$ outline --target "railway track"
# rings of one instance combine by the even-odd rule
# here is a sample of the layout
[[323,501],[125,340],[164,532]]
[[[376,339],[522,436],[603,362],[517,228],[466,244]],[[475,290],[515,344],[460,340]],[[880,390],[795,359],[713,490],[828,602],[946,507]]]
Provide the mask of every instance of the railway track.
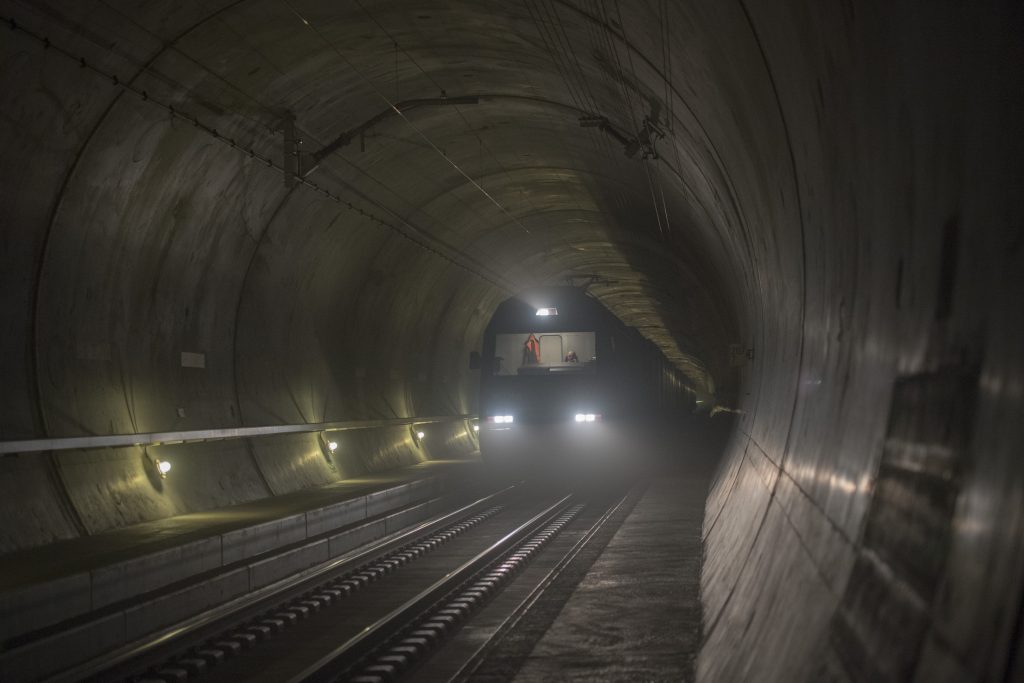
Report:
[[468,676],[539,595],[630,496],[622,491],[585,494],[559,492],[522,485],[488,496],[447,515],[327,567],[255,602],[200,616],[180,628],[60,675],[54,680],[202,681],[388,681],[417,672],[417,678],[444,680]]

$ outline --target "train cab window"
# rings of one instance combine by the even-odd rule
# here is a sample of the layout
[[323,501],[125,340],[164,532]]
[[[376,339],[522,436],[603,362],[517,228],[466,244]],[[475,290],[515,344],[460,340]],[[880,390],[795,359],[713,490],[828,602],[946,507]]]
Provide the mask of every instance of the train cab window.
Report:
[[522,332],[524,333],[497,334],[495,338],[495,355],[491,364],[491,373],[496,376],[593,373],[596,367],[596,336],[594,332],[548,332],[540,333]]
[[565,356],[563,353],[563,337],[559,334],[547,334],[539,336],[541,358],[539,364],[547,366],[556,365],[561,362]]

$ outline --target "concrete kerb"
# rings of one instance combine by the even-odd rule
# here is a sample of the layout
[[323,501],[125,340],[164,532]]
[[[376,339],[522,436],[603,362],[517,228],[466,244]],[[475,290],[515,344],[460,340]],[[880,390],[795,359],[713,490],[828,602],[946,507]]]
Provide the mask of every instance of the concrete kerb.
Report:
[[[429,518],[444,511],[444,498],[436,497],[396,513],[286,551],[278,555],[263,558],[125,608],[33,642],[0,655],[0,680],[20,680],[46,677],[74,665],[82,663],[158,630],[304,571],[309,570],[366,544]],[[405,494],[397,493],[389,498],[395,507],[410,504],[416,497],[443,488],[439,477],[433,484],[411,487]]]
[[[249,526],[84,572],[21,588],[0,595],[0,641],[4,641],[164,588],[210,571],[225,567],[305,541],[443,492],[446,476],[432,476],[279,519]],[[396,524],[380,520],[366,530],[355,528],[324,540],[324,552],[333,557],[390,532]]]

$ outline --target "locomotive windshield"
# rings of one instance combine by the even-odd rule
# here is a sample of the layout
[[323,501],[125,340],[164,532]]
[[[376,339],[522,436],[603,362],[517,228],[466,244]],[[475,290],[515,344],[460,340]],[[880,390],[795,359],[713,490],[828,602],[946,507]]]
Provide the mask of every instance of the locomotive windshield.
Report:
[[496,335],[495,353],[490,373],[496,376],[594,373],[597,359],[595,332],[545,332],[527,332]]

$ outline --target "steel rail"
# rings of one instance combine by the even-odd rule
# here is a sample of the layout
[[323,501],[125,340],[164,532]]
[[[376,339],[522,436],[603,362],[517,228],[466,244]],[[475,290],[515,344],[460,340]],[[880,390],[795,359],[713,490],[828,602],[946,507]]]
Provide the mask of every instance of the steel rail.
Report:
[[260,437],[288,434],[343,431],[394,426],[430,424],[461,421],[475,419],[477,415],[459,415],[397,418],[260,426],[122,434],[50,438],[4,441],[0,442],[0,455],[37,452],[115,447],[153,446]]
[[303,571],[189,618],[120,648],[46,678],[47,683],[68,683],[96,676],[146,656],[159,648],[214,627],[220,628],[223,622],[241,618],[249,612],[266,610],[268,604],[288,600],[291,594],[304,592],[313,586],[329,581],[331,576],[365,564],[422,536],[427,536],[438,529],[452,525],[515,489],[517,485],[511,485],[452,511],[440,515],[356,549],[318,566]]
[[385,616],[366,627],[359,633],[290,679],[290,683],[329,681],[340,675],[362,657],[381,644],[439,600],[512,549],[521,541],[556,517],[569,507],[575,494],[568,494],[513,530],[484,550]]
[[610,506],[606,511],[558,562],[486,640],[476,649],[450,681],[459,683],[472,680],[474,674],[493,650],[510,631],[514,629],[556,579],[571,565],[583,550],[604,527],[613,516],[617,512],[626,504],[636,489],[632,488],[614,504]]

